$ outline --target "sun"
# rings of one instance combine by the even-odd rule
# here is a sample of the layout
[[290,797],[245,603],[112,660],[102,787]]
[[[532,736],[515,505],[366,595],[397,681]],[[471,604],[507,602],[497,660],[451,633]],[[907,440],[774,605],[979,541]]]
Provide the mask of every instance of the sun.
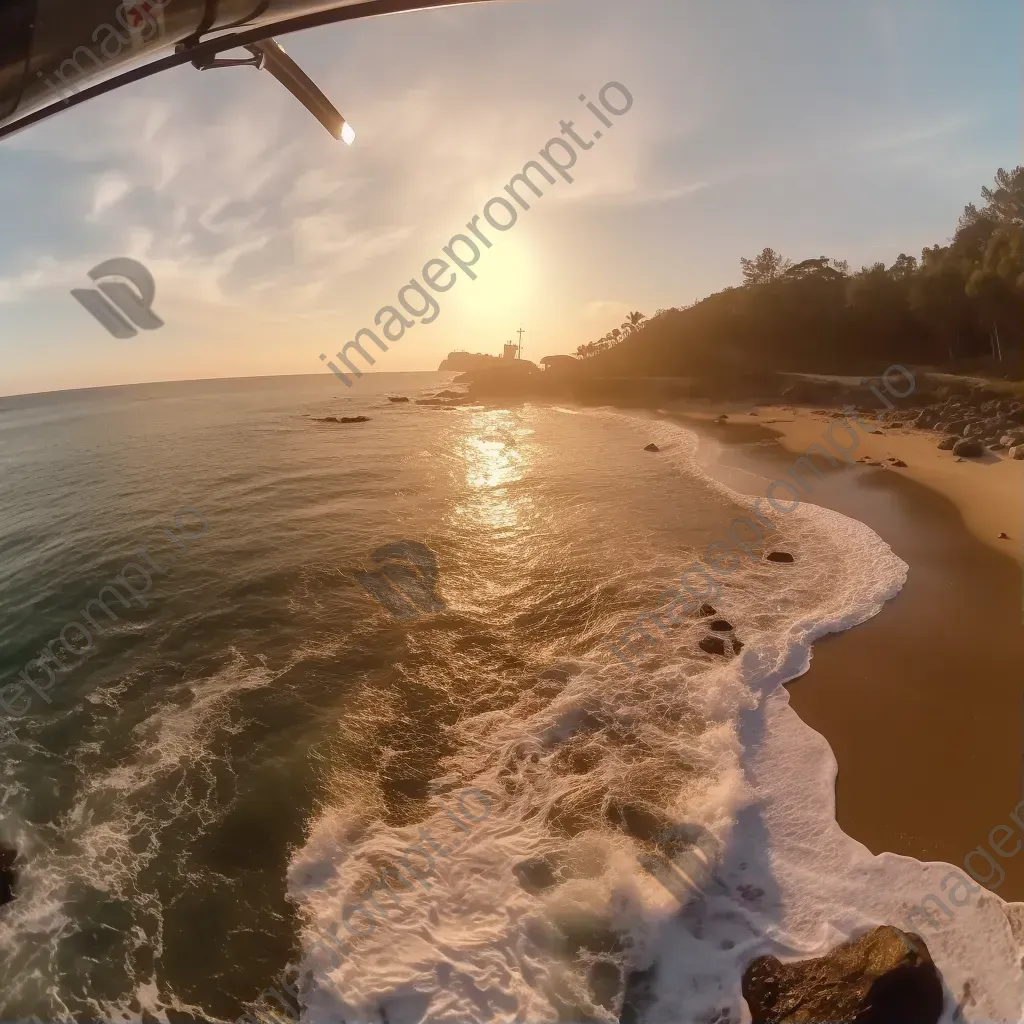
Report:
[[472,270],[478,275],[476,280],[461,279],[457,290],[453,291],[452,312],[461,319],[460,335],[470,331],[479,337],[481,344],[492,341],[500,343],[511,339],[512,333],[527,316],[531,308],[536,303],[539,272],[537,255],[525,239],[510,235],[493,237],[491,250],[481,246],[481,257]]

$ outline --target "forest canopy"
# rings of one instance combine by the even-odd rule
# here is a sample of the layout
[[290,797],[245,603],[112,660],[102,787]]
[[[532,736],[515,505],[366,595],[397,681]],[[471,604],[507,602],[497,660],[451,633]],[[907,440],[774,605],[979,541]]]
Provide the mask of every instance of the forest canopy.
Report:
[[684,375],[727,367],[800,372],[874,372],[880,362],[964,368],[966,364],[1019,378],[1024,344],[1024,167],[997,170],[992,186],[981,188],[981,204],[967,204],[948,243],[924,248],[919,256],[900,253],[889,267],[880,262],[851,272],[847,261],[824,255],[793,261],[770,247],[739,261],[742,282],[684,308],[661,309],[650,320],[638,312],[603,338],[576,351],[591,372],[613,375]]

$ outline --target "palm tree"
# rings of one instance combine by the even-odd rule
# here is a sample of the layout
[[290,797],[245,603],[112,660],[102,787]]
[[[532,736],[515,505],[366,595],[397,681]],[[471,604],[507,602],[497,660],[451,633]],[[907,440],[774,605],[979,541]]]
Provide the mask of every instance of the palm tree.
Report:
[[616,345],[620,340],[621,342],[623,336],[623,332],[619,328],[615,328],[614,330],[609,333]]
[[638,311],[628,313],[627,322],[631,324],[634,330],[638,330],[646,319],[646,315]]

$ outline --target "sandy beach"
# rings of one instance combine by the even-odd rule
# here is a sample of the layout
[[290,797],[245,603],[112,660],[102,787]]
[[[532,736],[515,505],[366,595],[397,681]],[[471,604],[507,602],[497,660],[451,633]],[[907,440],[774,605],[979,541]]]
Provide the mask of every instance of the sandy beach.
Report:
[[[828,470],[809,500],[869,524],[910,567],[904,590],[870,621],[816,642],[810,671],[789,686],[791,703],[801,718],[828,740],[838,760],[837,811],[840,827],[876,853],[887,851],[961,866],[970,851],[986,844],[994,827],[1011,823],[1010,814],[1024,795],[1022,763],[1024,634],[1021,623],[1022,501],[1023,464],[1002,457],[958,462],[948,452],[937,451],[935,434],[890,429],[880,423],[883,434],[865,437],[853,455],[882,461],[891,455],[908,463],[902,469],[857,465]],[[791,408],[761,407],[754,414],[731,411],[727,423],[715,424],[711,415],[685,419],[721,443],[715,472],[735,488],[758,494],[813,442],[821,442],[830,418]],[[1006,878],[995,890],[1006,900],[1024,900],[1024,850],[1000,862]]]

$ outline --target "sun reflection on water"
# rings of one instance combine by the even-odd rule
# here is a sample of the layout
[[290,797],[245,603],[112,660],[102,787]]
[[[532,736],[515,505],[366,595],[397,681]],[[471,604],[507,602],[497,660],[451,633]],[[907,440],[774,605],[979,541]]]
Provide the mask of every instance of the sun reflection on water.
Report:
[[518,494],[515,485],[523,481],[529,467],[529,448],[523,443],[534,431],[524,426],[519,417],[508,410],[483,410],[474,414],[460,451],[464,464],[466,485],[470,490],[470,500],[460,512],[476,521],[477,525],[501,533],[517,530],[522,503],[529,500],[525,494]]

